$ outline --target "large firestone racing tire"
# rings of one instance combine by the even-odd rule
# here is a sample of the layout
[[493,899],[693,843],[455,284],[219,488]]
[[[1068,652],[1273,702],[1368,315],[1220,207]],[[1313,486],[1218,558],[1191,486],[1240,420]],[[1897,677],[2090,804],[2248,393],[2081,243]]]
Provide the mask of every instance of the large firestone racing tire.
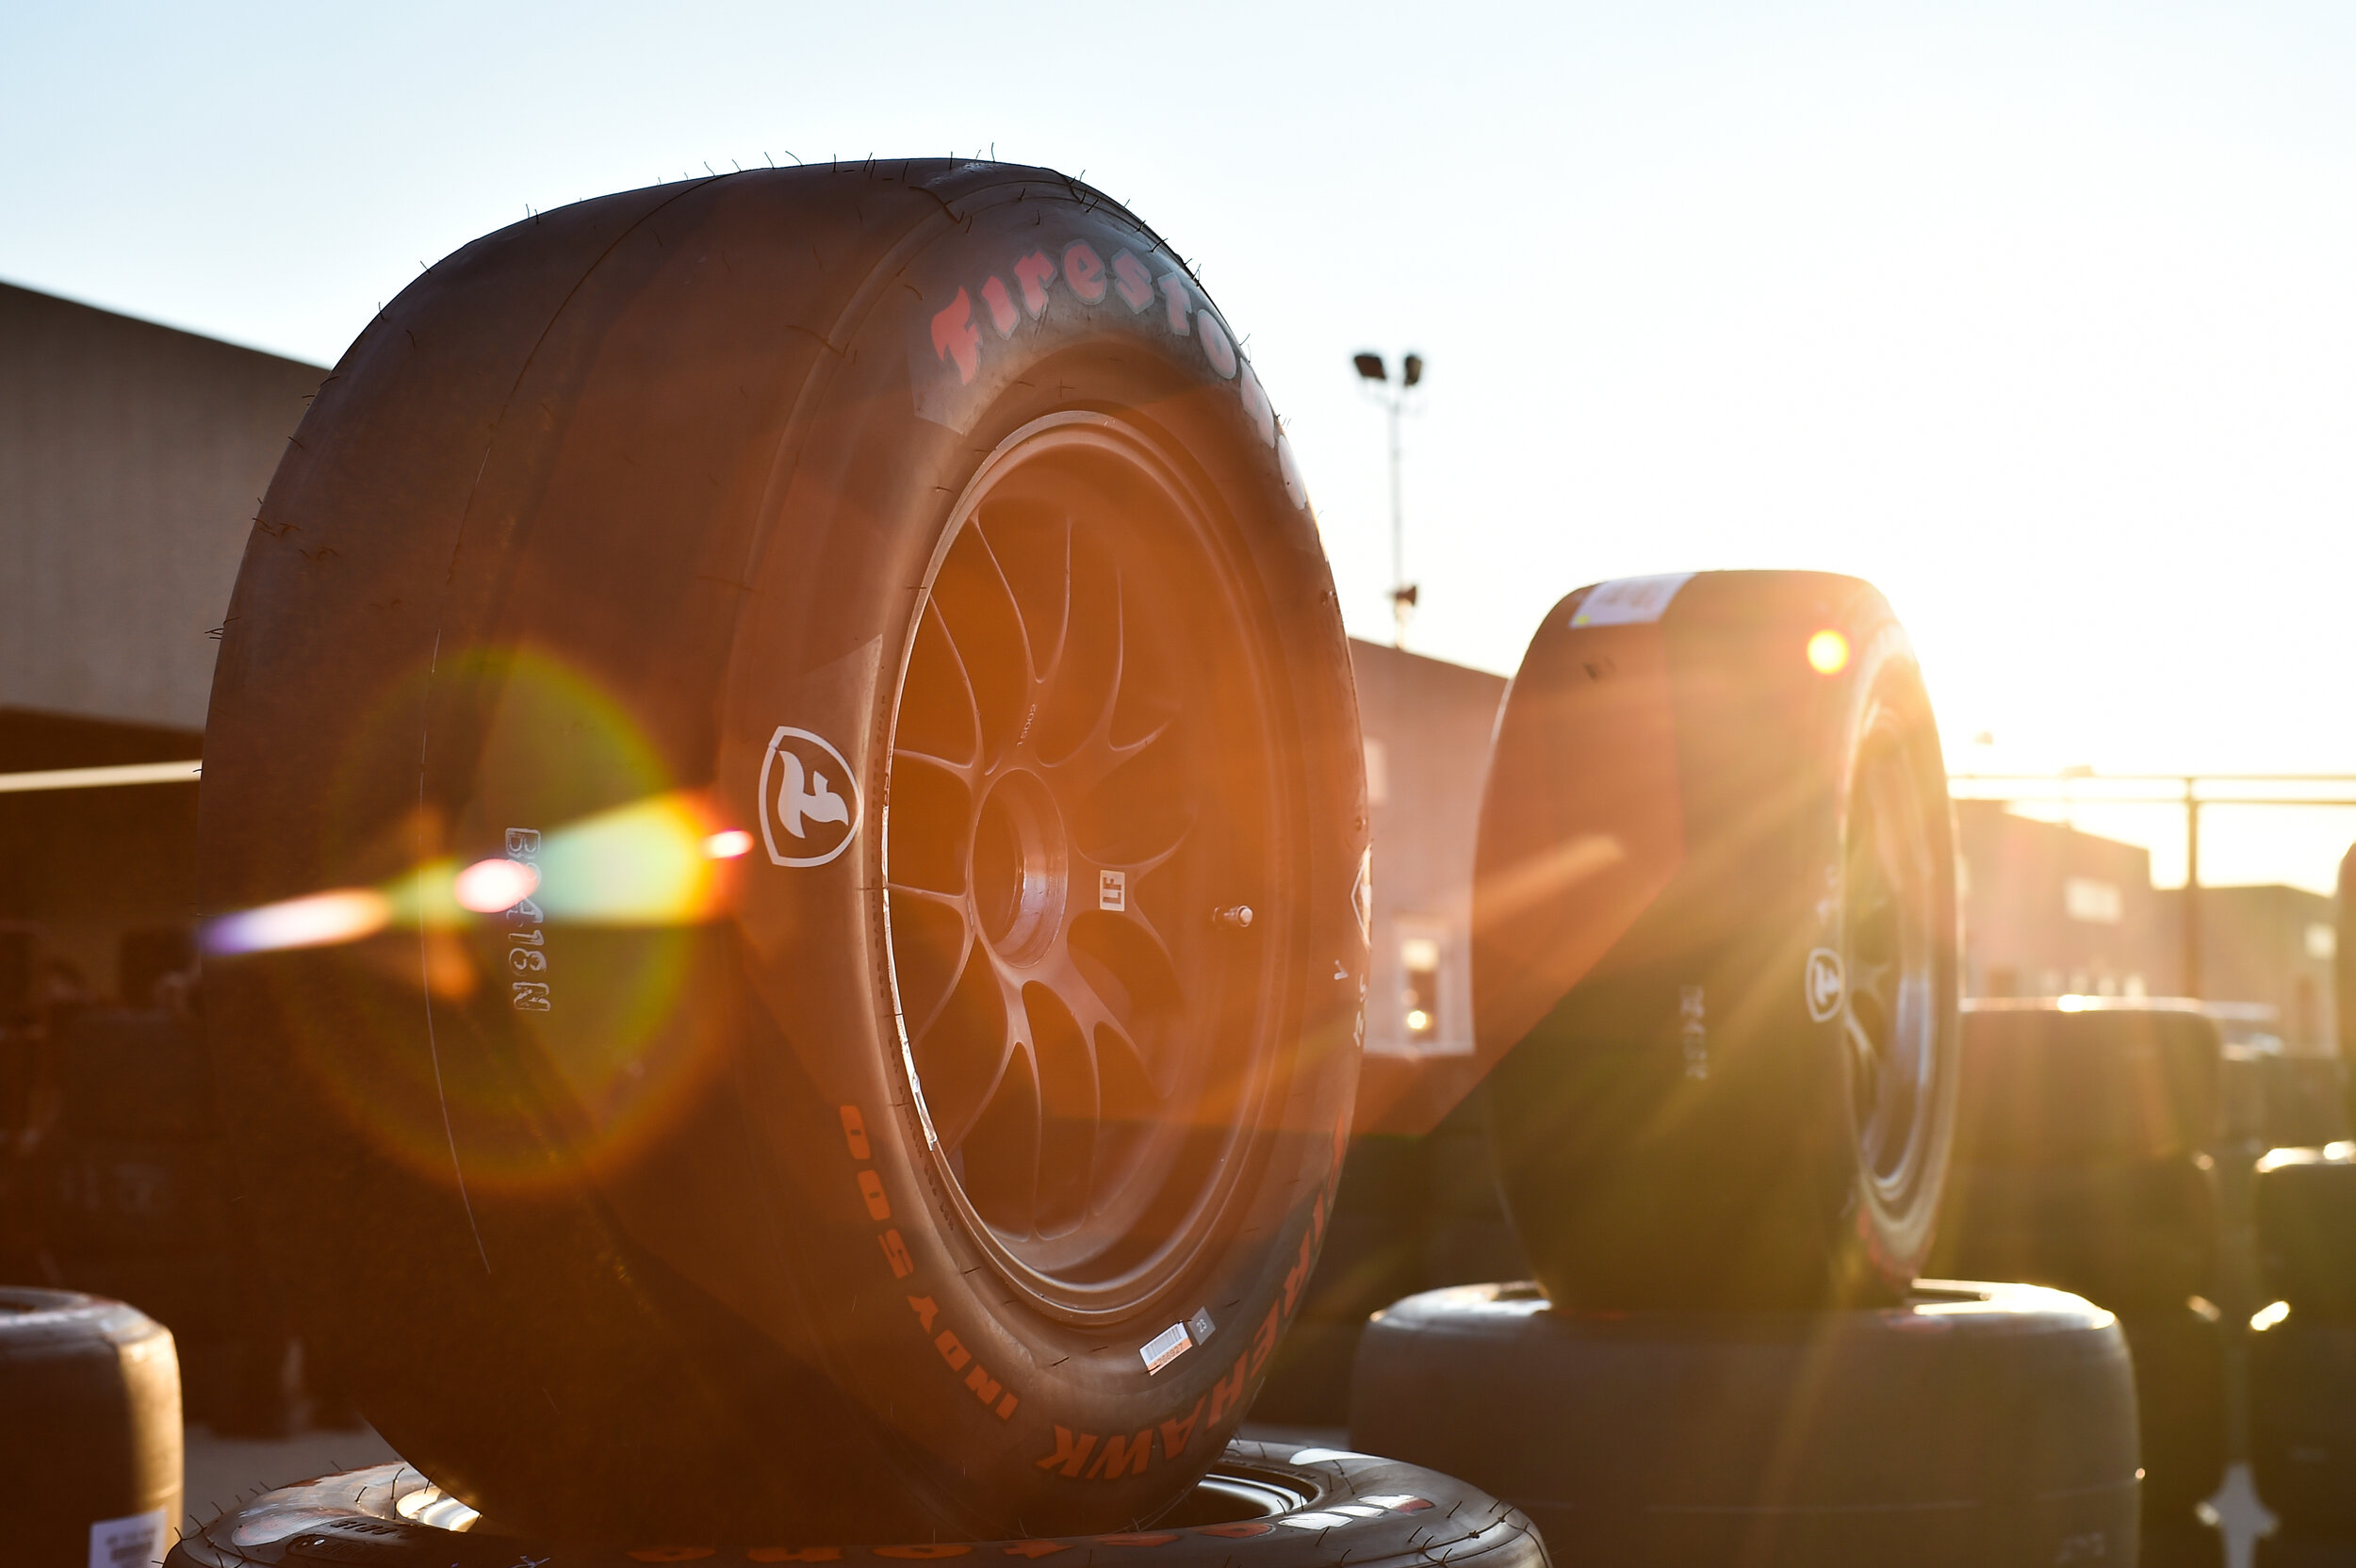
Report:
[[216,1520],[173,1550],[168,1568],[261,1568],[315,1562],[389,1568],[510,1568],[528,1562],[560,1568],[610,1563],[621,1568],[650,1561],[885,1563],[970,1558],[979,1564],[1048,1559],[1078,1568],[1139,1560],[1173,1568],[1310,1568],[1337,1561],[1370,1568],[1547,1568],[1546,1549],[1527,1518],[1451,1478],[1376,1456],[1234,1442],[1156,1528],[1076,1538],[862,1545],[751,1545],[661,1544],[569,1550],[503,1536],[408,1466],[388,1464],[265,1493]]
[[1504,1196],[1537,1275],[1556,1299],[1587,1307],[1799,1306],[1895,1298],[1918,1272],[1930,1243],[1955,1107],[1957,998],[1955,857],[1944,771],[1928,701],[1907,640],[1880,594],[1860,580],[1810,573],[1733,572],[1614,581],[1578,591],[1554,607],[1532,640],[1500,713],[1477,846],[1473,951],[1479,1051],[1497,1062],[1490,1093]]
[[593,200],[484,237],[429,270],[361,335],[305,417],[256,520],[218,661],[202,808],[209,1026],[256,1208],[292,1309],[381,1431],[439,1483],[523,1532],[602,1540],[690,1533],[880,1541],[1127,1527],[1182,1496],[1239,1419],[1314,1263],[1352,1095],[1365,966],[1365,800],[1350,666],[1327,566],[1287,447],[1238,341],[1170,249],[1116,204],[1045,170],[922,161],[758,172]]

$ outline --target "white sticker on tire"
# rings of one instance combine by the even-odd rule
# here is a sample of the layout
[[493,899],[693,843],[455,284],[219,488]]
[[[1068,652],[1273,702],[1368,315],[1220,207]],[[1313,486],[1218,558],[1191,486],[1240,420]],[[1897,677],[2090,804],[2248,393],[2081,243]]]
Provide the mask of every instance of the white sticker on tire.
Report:
[[860,815],[858,784],[849,763],[833,744],[812,732],[788,726],[778,726],[772,737],[760,772],[759,808],[763,841],[773,864],[793,867],[812,867],[826,864],[842,854],[855,835]]
[[1692,572],[1612,580],[1594,586],[1571,618],[1570,625],[1573,629],[1620,625],[1650,624],[1659,621],[1681,587],[1696,574]]
[[168,1546],[165,1511],[160,1508],[142,1513],[96,1522],[90,1526],[88,1547],[88,1568],[144,1568],[161,1560]]

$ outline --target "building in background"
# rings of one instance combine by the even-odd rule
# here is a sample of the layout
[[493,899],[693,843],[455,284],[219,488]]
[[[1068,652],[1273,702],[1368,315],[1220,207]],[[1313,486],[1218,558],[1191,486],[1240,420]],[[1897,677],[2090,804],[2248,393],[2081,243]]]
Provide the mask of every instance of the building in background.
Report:
[[1355,639],[1350,645],[1358,687],[1371,820],[1372,958],[1366,1036],[1368,1054],[1396,1057],[1470,1057],[1474,1048],[1470,983],[1470,899],[1474,852],[1492,732],[1507,683],[1502,677]]
[[2077,830],[2070,825],[2017,815],[1996,801],[1964,800],[1955,803],[1964,910],[1965,993],[1977,996],[2140,995],[2168,992],[2176,967],[2169,956],[2172,928],[2151,884],[2148,850]]
[[[2292,1055],[2325,1055],[2337,1054],[2333,973],[2337,937],[2337,905],[2332,897],[2286,885],[2205,887],[2198,890],[2200,994],[2206,998],[2258,1004],[2274,1009],[2266,1032],[2276,1035]],[[2184,908],[2184,889],[2160,891],[2168,930],[2178,945],[2165,971],[2175,989],[2184,987],[2181,934]]]
[[[326,373],[320,368],[0,284],[0,775],[199,758],[216,644],[253,515],[306,403]],[[0,997],[0,1012],[25,1005],[25,988],[56,981],[136,1002],[153,970],[184,962],[195,905],[195,795],[190,783],[0,793],[0,968],[15,995]],[[47,959],[27,957],[36,938]]]
[[2272,1035],[2293,1054],[2332,1054],[2336,1034],[2333,973],[2338,915],[2334,898],[2286,886],[2202,887],[2199,891],[2199,975],[2185,973],[2184,890],[2151,887],[2149,851],[2053,823],[2013,814],[1997,801],[1956,801],[1964,902],[1966,995],[2193,995],[2232,1007],[2240,1033]]

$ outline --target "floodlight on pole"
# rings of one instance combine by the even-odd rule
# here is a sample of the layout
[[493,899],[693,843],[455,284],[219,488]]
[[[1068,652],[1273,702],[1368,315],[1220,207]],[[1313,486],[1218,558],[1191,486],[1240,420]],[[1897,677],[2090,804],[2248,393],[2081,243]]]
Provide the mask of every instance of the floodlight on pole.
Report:
[[1405,580],[1403,554],[1403,522],[1401,498],[1399,422],[1408,390],[1420,384],[1425,365],[1420,353],[1407,352],[1401,359],[1399,383],[1395,389],[1390,385],[1387,367],[1382,355],[1368,351],[1353,355],[1352,363],[1363,381],[1381,384],[1388,419],[1388,449],[1392,526],[1392,557],[1394,586],[1391,595],[1395,626],[1394,646],[1403,647],[1408,621],[1419,599],[1419,587]]

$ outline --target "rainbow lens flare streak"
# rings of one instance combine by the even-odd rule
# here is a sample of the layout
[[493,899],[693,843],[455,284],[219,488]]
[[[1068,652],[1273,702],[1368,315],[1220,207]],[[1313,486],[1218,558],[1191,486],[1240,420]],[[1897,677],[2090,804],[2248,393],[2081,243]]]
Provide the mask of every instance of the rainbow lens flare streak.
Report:
[[206,923],[200,938],[204,953],[216,957],[351,943],[397,926],[449,930],[531,901],[548,922],[614,926],[658,926],[697,923],[717,915],[728,902],[725,868],[753,847],[749,832],[718,822],[700,792],[676,792],[627,804],[550,831],[542,838],[536,864],[493,857],[461,867],[452,859],[433,860],[372,888],[346,888],[313,893],[221,916]]

